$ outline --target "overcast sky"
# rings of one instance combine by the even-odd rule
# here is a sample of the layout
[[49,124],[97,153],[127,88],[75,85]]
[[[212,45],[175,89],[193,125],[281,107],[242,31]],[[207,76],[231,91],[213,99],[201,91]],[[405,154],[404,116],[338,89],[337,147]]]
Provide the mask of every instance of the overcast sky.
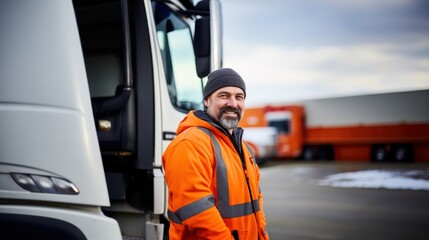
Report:
[[224,18],[224,67],[234,68],[247,82],[247,106],[268,104],[320,98],[423,89],[429,89],[429,0],[301,0],[297,1],[287,0],[221,0]]

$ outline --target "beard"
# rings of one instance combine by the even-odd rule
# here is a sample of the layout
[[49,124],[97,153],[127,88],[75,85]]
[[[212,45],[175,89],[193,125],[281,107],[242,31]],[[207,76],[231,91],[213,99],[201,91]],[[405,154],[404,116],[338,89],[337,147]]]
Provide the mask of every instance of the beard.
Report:
[[[240,122],[241,116],[241,110],[239,109],[234,108],[230,107],[224,107],[220,109],[218,116],[219,122],[222,126],[228,130],[232,129],[236,127],[237,127],[239,120]],[[223,114],[226,112],[234,112],[238,115],[234,117],[229,116],[225,116],[224,118]]]

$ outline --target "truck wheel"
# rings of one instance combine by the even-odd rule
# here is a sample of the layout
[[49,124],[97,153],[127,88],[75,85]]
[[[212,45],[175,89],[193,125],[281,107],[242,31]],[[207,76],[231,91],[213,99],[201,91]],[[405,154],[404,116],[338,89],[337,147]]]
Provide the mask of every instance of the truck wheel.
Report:
[[310,146],[306,146],[303,151],[303,159],[308,161],[310,160],[314,160],[315,158],[315,152],[314,148]]
[[388,153],[385,145],[375,145],[372,147],[371,156],[371,160],[375,162],[383,162],[387,161],[388,157]]
[[401,145],[397,145],[393,146],[393,151],[392,149],[393,155],[393,161],[398,162],[409,162],[413,161],[413,151],[411,146],[406,144],[399,144]]

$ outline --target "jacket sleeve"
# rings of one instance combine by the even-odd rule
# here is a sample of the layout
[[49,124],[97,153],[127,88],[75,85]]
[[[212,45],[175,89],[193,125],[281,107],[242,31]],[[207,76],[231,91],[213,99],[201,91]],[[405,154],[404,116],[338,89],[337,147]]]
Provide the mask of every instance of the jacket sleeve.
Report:
[[215,195],[212,183],[214,179],[214,170],[213,153],[208,151],[212,148],[207,148],[201,144],[185,138],[169,149],[163,154],[163,163],[167,185],[169,192],[169,210],[179,217],[179,222],[174,223],[183,226],[177,226],[183,231],[190,235],[199,239],[232,239],[231,233],[223,221],[215,205]]
[[[264,205],[263,195],[261,190],[259,187],[259,193],[258,193],[260,209],[259,215],[261,231],[263,231],[264,232],[260,234],[263,235],[265,240],[269,240],[269,236],[266,230],[266,217],[264,211],[263,205]],[[260,173],[259,168],[260,167],[256,166],[256,172],[258,186],[260,186]]]
[[259,196],[260,196],[260,200],[259,202],[261,211],[260,212],[260,222],[263,233],[261,233],[265,236],[265,240],[268,240],[269,238],[269,236],[266,230],[266,219],[265,214],[263,208],[263,195],[260,191]]

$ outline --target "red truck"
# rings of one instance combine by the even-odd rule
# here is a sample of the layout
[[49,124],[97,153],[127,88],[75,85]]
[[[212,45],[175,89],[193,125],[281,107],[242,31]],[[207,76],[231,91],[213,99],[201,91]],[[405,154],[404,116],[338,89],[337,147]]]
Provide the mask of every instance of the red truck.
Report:
[[291,103],[251,108],[247,108],[240,125],[246,129],[266,127],[275,127],[277,132],[275,157],[287,159],[295,158],[309,160],[343,160],[385,162],[389,161],[400,162],[429,162],[429,90],[414,91],[343,97],[324,99],[309,100]]

